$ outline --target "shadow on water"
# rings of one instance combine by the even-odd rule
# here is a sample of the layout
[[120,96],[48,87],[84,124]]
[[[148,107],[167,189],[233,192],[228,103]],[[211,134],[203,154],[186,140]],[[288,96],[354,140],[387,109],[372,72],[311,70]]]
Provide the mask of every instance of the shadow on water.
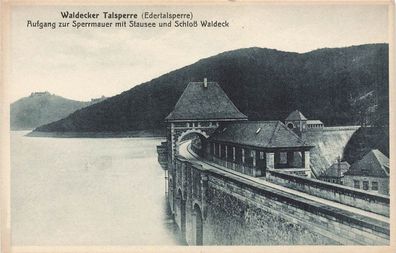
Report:
[[167,196],[164,196],[163,201],[163,206],[165,213],[165,221],[164,219],[165,226],[169,233],[173,235],[174,239],[178,245],[186,246],[188,245],[185,239],[182,237],[181,232],[173,218],[169,203],[167,200]]

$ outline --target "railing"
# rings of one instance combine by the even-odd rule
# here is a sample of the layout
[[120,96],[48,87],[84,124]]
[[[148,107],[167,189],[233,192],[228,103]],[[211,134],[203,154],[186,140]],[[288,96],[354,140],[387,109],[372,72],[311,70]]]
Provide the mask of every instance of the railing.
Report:
[[360,128],[360,126],[334,126],[330,127],[325,127],[321,130],[330,131],[346,130],[356,130]]
[[[177,157],[176,159],[185,164],[187,169],[191,170],[188,181],[192,183],[186,186],[192,188],[192,197],[198,199],[202,196],[201,187],[201,174],[205,173],[211,183],[208,187],[221,187],[225,192],[231,188],[236,190],[231,194],[243,194],[243,198],[249,198],[255,202],[260,206],[264,203],[270,203],[271,208],[288,215],[295,213],[297,222],[307,223],[313,226],[318,225],[319,230],[325,223],[327,233],[349,240],[353,240],[358,241],[363,244],[368,243],[389,243],[389,223],[384,221],[380,221],[364,215],[350,212],[346,210],[340,210],[332,206],[327,206],[294,194],[288,193],[279,189],[272,188],[233,174],[226,173],[216,170],[205,169],[200,166]],[[294,181],[303,182],[313,182],[319,184],[324,187],[339,188],[339,187],[312,179],[290,175],[285,173],[270,171],[269,174],[275,179],[283,179],[285,183],[287,178],[293,184]],[[363,194],[371,198],[371,194],[367,194],[363,192],[358,192],[354,197],[362,197],[358,194]],[[383,202],[390,199],[382,196],[374,196],[381,199],[376,200],[380,202],[382,197]],[[331,230],[328,223],[341,231]],[[356,193],[353,189],[351,192]],[[181,170],[181,167],[176,168]],[[349,189],[343,189],[348,191]]]
[[204,126],[200,125],[202,126],[174,126],[174,129],[208,129],[217,128],[217,126],[216,125],[208,126]]
[[240,173],[241,173],[252,176],[257,176],[256,168],[251,167],[245,164],[240,164],[228,161],[223,160],[219,158],[215,157],[212,156],[211,159],[213,162],[224,167],[231,169]]
[[278,171],[271,170],[267,171],[266,177],[268,181],[293,189],[303,192],[326,199],[334,201],[351,206],[382,215],[389,216],[389,206],[390,200],[388,196],[366,192],[364,191],[330,183],[310,178],[294,175]]
[[280,168],[278,169],[273,169],[273,171],[283,172],[288,174],[292,174],[307,177],[305,176],[310,176],[311,172],[311,170],[310,169],[302,168]]

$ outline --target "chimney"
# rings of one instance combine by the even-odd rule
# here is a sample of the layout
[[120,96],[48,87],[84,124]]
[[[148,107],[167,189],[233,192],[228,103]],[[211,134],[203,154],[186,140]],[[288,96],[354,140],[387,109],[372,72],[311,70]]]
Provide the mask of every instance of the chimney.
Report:
[[339,155],[337,158],[337,174],[340,179],[342,175],[341,174],[341,159]]
[[204,78],[204,88],[207,88],[207,78]]

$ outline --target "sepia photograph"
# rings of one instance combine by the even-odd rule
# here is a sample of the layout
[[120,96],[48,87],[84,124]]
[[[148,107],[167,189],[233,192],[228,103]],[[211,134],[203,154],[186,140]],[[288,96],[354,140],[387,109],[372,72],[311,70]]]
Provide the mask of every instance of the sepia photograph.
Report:
[[290,246],[282,250],[305,252],[300,246],[337,246],[333,252],[350,251],[350,246],[373,246],[360,248],[359,252],[396,252],[391,220],[394,178],[391,172],[394,162],[391,139],[394,81],[394,1],[296,2],[256,1],[252,2],[224,1],[199,3],[193,2],[78,2],[34,2],[2,1],[2,31],[1,142],[1,252],[115,252],[117,248],[127,252],[172,250],[205,252],[206,246],[227,246],[227,250],[244,251],[239,246],[265,246],[254,250],[274,251],[273,246]]

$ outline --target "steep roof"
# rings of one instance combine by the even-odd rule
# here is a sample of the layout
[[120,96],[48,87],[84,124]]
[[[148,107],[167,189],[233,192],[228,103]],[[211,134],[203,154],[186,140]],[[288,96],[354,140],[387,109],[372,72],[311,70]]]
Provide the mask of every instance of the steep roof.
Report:
[[350,168],[344,175],[359,176],[385,177],[389,177],[389,158],[387,157],[377,149],[373,149],[368,153],[361,159],[352,164]]
[[[337,162],[335,163],[334,163],[328,168],[326,170],[321,176],[324,177],[339,177],[338,172],[338,162]],[[342,161],[341,163],[340,161],[340,166],[341,176],[350,168],[350,164],[348,162],[344,161]]]
[[173,111],[165,118],[167,121],[178,120],[184,120],[199,119],[203,120],[218,119],[236,119],[240,120],[241,119],[246,120],[247,116],[241,113],[216,82],[207,82],[207,87],[204,87],[204,82],[190,82],[185,89],[175,106]]
[[279,121],[247,121],[245,122],[231,122],[219,127],[209,138],[209,140],[232,143],[236,144],[267,148],[294,147],[312,147],[305,143],[301,138]]
[[291,112],[287,118],[285,119],[288,121],[304,120],[308,120],[307,119],[300,111],[296,110],[292,112]]

